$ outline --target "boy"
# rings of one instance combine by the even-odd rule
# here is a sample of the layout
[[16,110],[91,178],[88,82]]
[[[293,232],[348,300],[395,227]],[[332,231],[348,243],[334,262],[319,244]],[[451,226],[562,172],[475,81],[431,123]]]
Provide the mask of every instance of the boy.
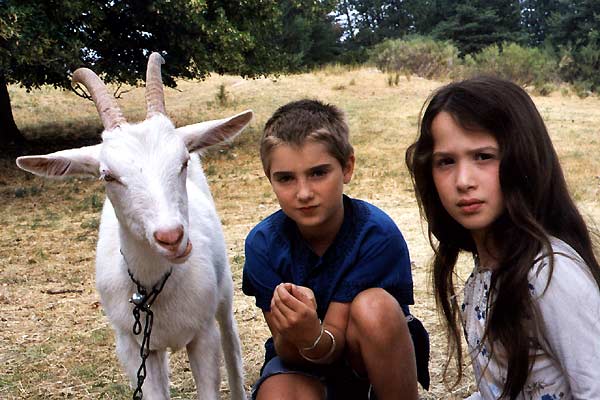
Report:
[[367,399],[374,392],[379,400],[417,399],[417,368],[422,386],[428,387],[428,336],[420,322],[410,315],[408,305],[413,304],[412,281],[408,249],[400,231],[387,215],[371,204],[344,196],[342,187],[351,180],[355,159],[343,113],[337,107],[312,100],[300,100],[280,107],[265,125],[260,151],[264,171],[282,208],[258,224],[248,235],[245,248],[246,258],[243,275],[243,292],[255,297],[257,306],[262,310],[272,336],[265,344],[266,352],[260,378],[253,388],[253,399]]

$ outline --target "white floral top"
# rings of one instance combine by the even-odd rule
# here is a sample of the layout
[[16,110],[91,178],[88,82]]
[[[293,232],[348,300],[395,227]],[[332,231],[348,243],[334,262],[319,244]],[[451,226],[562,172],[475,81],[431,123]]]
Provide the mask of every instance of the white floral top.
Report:
[[[549,285],[546,290],[550,270],[547,257],[541,257],[529,273],[529,287],[534,300],[534,307],[540,317],[536,327],[531,320],[530,354],[535,357],[533,367],[519,400],[534,400],[577,399],[600,400],[600,292],[598,286],[580,256],[568,245],[559,239],[550,238],[554,253],[554,268]],[[499,399],[506,377],[506,368],[503,362],[503,349],[498,343],[494,347],[494,358],[490,359],[488,343],[481,344],[487,317],[491,271],[480,268],[476,263],[474,270],[466,282],[462,310],[463,325],[479,391],[467,399],[472,400],[482,399],[486,400]]]

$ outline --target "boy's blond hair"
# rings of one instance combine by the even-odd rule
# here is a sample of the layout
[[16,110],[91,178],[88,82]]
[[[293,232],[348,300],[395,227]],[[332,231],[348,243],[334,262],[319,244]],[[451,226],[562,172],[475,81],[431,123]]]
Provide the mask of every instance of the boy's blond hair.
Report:
[[279,145],[284,144],[295,146],[301,146],[308,140],[324,143],[329,153],[340,162],[341,166],[345,167],[349,159],[353,154],[353,148],[349,141],[349,129],[343,112],[336,106],[329,104],[325,104],[317,100],[304,99],[297,101],[291,102],[277,109],[265,125],[260,145],[260,155],[264,171],[267,177],[270,177],[270,157],[273,149]]

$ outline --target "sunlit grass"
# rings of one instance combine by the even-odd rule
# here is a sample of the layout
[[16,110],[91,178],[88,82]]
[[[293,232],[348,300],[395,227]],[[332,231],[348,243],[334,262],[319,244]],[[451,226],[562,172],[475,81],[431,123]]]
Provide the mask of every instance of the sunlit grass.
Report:
[[[469,378],[451,395],[441,383],[441,367],[445,353],[445,332],[437,317],[428,279],[427,263],[431,255],[404,163],[404,150],[416,137],[419,111],[427,96],[443,82],[399,76],[398,85],[388,86],[386,75],[369,68],[346,69],[340,66],[330,66],[307,74],[247,80],[232,76],[213,76],[204,81],[180,81],[177,89],[165,89],[167,111],[177,126],[228,116],[252,108],[256,114],[248,129],[232,143],[206,153],[203,163],[223,223],[235,286],[234,308],[242,339],[248,387],[256,378],[263,359],[263,341],[269,333],[253,300],[241,294],[241,275],[244,259],[244,238],[252,226],[278,208],[258,157],[258,141],[265,122],[278,106],[305,97],[316,98],[339,105],[346,112],[357,157],[356,171],[346,193],[375,203],[391,215],[402,231],[408,243],[413,263],[416,304],[411,310],[423,320],[432,335],[432,389],[421,394],[423,399],[461,398],[469,393]],[[101,181],[83,178],[49,181],[16,170],[13,159],[0,156],[0,223],[3,232],[0,247],[0,399],[87,398],[126,399],[132,396],[114,352],[114,336],[100,307],[94,287],[94,258],[99,216],[104,196]],[[564,168],[571,192],[587,217],[600,220],[600,143],[598,137],[600,122],[600,100],[596,97],[581,99],[564,90],[545,97],[533,97],[548,126]],[[93,104],[70,93],[47,88],[29,93],[15,86],[9,88],[16,121],[27,137],[34,139],[84,139],[89,143],[99,142],[101,124]],[[173,355],[173,398],[193,398],[194,388],[186,357],[180,352]],[[130,88],[119,101],[126,117],[133,122],[145,118],[144,88]],[[50,296],[48,289],[73,289],[71,293]],[[469,270],[469,258],[461,260],[463,273]],[[222,398],[229,398],[225,381],[222,386]]]

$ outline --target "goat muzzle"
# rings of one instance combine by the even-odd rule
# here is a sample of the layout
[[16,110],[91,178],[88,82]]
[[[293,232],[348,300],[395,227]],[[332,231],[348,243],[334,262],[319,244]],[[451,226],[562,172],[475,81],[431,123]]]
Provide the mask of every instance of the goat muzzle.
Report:
[[176,264],[180,264],[186,261],[193,248],[191,241],[188,241],[187,244],[186,248],[182,254],[175,257],[167,257],[170,261]]

